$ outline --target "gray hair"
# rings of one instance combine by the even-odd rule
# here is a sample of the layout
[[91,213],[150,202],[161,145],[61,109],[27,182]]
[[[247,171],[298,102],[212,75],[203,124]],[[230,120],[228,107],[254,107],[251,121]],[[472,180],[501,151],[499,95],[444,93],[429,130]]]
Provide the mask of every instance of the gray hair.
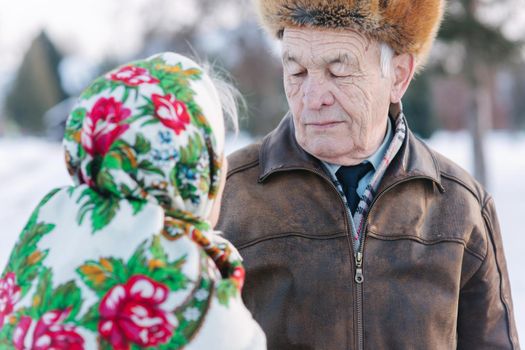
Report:
[[392,48],[387,44],[381,41],[380,46],[380,60],[382,75],[385,79],[385,77],[389,77],[391,73],[392,64],[392,60],[394,55],[394,52]]
[[240,91],[235,86],[229,73],[222,69],[209,63],[200,63],[200,64],[204,71],[210,78],[218,94],[226,125],[230,125],[234,133],[238,135],[239,129],[239,110],[246,110],[247,108],[246,102]]

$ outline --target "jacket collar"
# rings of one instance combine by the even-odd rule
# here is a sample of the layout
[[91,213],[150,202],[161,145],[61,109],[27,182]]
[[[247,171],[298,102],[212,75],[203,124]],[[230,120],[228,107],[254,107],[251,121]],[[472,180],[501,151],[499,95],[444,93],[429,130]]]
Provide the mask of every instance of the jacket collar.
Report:
[[[287,113],[277,128],[264,138],[260,151],[260,171],[259,182],[263,182],[276,172],[302,169],[324,174],[325,170],[320,161],[302,149],[296,141],[293,120],[290,113]],[[436,183],[441,191],[443,190],[438,164],[429,148],[408,129],[402,146],[388,168],[381,182],[379,190],[388,187],[394,183],[415,177],[429,179]],[[388,115],[394,120],[403,116],[400,104],[392,104]]]

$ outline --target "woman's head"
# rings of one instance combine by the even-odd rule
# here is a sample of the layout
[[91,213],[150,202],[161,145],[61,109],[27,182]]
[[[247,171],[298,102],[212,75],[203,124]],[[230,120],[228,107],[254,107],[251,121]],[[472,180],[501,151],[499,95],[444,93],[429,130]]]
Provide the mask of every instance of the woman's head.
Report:
[[183,56],[172,53],[165,53],[124,65],[96,79],[81,95],[70,115],[67,123],[64,141],[68,168],[76,183],[85,184],[102,193],[121,198],[135,199],[139,203],[145,200],[157,202],[168,212],[181,212],[204,219],[208,219],[220,186],[225,134],[222,109],[218,93],[211,79],[198,64]]

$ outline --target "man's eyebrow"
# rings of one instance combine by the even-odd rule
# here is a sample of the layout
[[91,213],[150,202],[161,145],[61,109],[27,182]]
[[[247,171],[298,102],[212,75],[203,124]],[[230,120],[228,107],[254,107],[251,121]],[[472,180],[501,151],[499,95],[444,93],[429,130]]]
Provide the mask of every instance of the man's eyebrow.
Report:
[[297,60],[289,51],[285,51],[282,56],[283,61],[286,62],[296,62],[297,64]]
[[355,57],[351,56],[346,53],[339,53],[338,56],[334,57],[329,57],[324,59],[324,62],[329,65],[339,63],[355,65],[357,64]]

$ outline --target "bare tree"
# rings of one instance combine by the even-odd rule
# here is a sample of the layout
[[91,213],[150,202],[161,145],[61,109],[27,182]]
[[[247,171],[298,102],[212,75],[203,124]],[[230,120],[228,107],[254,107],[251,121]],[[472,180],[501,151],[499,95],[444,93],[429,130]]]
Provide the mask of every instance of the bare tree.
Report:
[[[440,39],[449,43],[462,45],[464,53],[462,75],[471,88],[472,94],[470,111],[468,117],[469,128],[472,138],[474,161],[474,176],[483,184],[487,184],[484,144],[486,131],[491,128],[492,112],[492,100],[490,90],[498,67],[509,64],[517,60],[523,41],[513,41],[505,36],[503,30],[505,22],[512,18],[512,13],[517,9],[518,3],[513,0],[501,0],[497,1],[487,0],[456,0],[449,3],[449,10],[440,32]],[[497,8],[501,11],[499,16],[491,15],[491,10]],[[500,17],[499,24],[495,22],[496,17]],[[502,17],[501,9],[506,13]]]

